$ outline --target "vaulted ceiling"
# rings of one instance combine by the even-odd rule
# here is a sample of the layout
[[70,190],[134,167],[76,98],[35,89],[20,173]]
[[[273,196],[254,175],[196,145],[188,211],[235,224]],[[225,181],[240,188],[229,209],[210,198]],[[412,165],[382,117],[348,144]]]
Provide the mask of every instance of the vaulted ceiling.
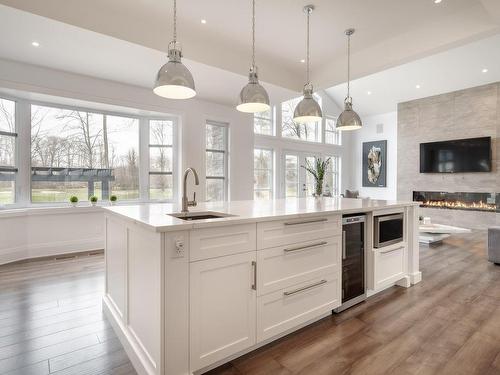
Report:
[[[311,39],[312,76],[316,87],[327,88],[345,81],[346,52],[344,30],[351,26],[357,29],[352,41],[353,58],[352,69],[354,77],[360,77],[498,33],[500,29],[500,0],[443,0],[438,5],[432,0],[314,0],[316,8],[311,17]],[[166,51],[172,28],[172,0],[0,0],[2,4],[158,51]],[[249,0],[178,0],[178,31],[186,59],[245,76],[250,58],[251,4]],[[304,64],[299,61],[305,57],[305,16],[301,9],[309,2],[301,0],[257,0],[257,57],[262,80],[296,91],[301,89],[304,79]],[[126,53],[119,57],[125,65],[129,57]]]

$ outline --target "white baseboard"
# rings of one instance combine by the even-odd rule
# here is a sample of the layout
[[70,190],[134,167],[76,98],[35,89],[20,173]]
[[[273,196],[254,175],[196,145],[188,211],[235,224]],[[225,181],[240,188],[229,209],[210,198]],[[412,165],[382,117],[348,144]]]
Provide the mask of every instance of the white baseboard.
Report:
[[409,274],[410,278],[410,281],[412,285],[419,283],[422,279],[422,275],[421,271],[418,271],[418,272],[411,274]]
[[90,238],[90,239],[63,241],[57,241],[46,243],[24,245],[4,249],[0,249],[0,265],[17,261],[28,259],[50,256],[66,254],[77,252],[97,250],[104,248],[104,238]]

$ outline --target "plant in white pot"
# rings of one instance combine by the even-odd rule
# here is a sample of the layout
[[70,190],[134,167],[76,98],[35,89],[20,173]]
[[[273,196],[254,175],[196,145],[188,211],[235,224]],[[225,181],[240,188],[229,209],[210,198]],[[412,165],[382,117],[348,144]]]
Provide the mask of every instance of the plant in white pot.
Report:
[[98,201],[98,200],[97,196],[93,195],[94,196],[90,196],[89,199],[90,202],[92,206],[96,206],[96,205]]
[[303,168],[314,177],[315,182],[314,195],[317,199],[323,195],[323,186],[324,178],[332,158],[328,158],[324,160],[320,158],[316,158],[313,164],[308,160],[306,160],[306,165],[300,166]]
[[111,195],[109,199],[111,204],[111,205],[115,205],[117,201],[117,196],[115,195]]
[[76,196],[72,196],[69,198],[70,204],[74,207],[76,207],[78,203],[78,197]]

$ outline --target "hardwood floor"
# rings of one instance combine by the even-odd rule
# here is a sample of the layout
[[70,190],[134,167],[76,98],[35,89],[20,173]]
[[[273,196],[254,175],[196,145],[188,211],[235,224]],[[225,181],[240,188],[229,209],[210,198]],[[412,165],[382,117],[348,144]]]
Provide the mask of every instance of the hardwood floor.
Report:
[[102,252],[81,254],[75,257],[39,260],[0,266],[0,374],[16,375],[77,374],[112,374],[121,375],[136,374],[122,347],[102,313],[101,299],[104,288],[104,258]]
[[[316,375],[363,374],[425,375],[430,374],[500,374],[500,268],[486,261],[486,233],[479,232],[468,235],[453,235],[442,247],[421,247],[421,268],[424,278],[421,283],[408,289],[394,287],[339,315],[333,315],[280,340],[213,370],[208,374],[312,374]],[[101,298],[104,286],[103,255],[86,255],[68,259],[42,260],[0,266],[0,374],[107,374],[126,375],[135,373],[121,346],[101,311]]]
[[440,247],[421,246],[421,267],[424,281],[408,289],[394,287],[338,315],[333,315],[265,347],[237,359],[210,372],[209,375],[252,374],[309,374],[320,375],[359,374],[374,375],[381,374],[405,375],[414,374],[487,375],[500,374],[500,268],[486,261],[486,232],[478,232],[473,234],[452,236]]

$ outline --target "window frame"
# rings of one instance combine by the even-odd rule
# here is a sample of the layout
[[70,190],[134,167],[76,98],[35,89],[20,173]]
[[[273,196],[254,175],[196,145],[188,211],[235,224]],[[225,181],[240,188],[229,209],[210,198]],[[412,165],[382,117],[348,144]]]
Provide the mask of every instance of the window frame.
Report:
[[21,160],[19,152],[19,106],[18,99],[10,97],[11,96],[1,94],[0,99],[12,102],[14,103],[14,132],[4,131],[0,130],[0,136],[14,138],[14,148],[13,157],[14,161],[12,166],[0,165],[0,172],[13,173],[12,181],[14,183],[13,194],[13,203],[1,204],[0,202],[0,206],[4,207],[8,207],[15,206],[17,202],[20,188],[19,183],[19,161]]
[[[145,197],[144,202],[165,202],[170,203],[175,202],[178,192],[178,170],[177,151],[178,121],[176,117],[170,116],[161,117],[155,116],[144,116],[142,119],[144,125],[139,124],[140,139],[139,143],[141,146],[141,137],[147,145],[147,157],[144,163],[139,162],[139,169],[140,182],[139,180],[140,191],[145,190],[142,194]],[[172,172],[159,172],[150,170],[150,148],[153,147],[168,147],[172,148]],[[150,196],[150,175],[172,175],[172,199],[152,199]],[[150,125],[151,121],[172,121],[172,145],[152,145],[150,142]],[[147,171],[143,174],[147,174],[147,178],[143,179],[143,187],[141,190],[141,169]]]
[[[255,200],[255,191],[270,191],[270,196],[269,200],[275,199],[276,195],[276,191],[275,186],[276,186],[275,179],[276,161],[275,163],[276,158],[274,149],[269,147],[260,147],[254,145],[253,150],[253,158],[255,158],[255,150],[271,151],[271,185],[269,189],[256,189],[254,185],[253,190],[253,200]],[[253,159],[253,176],[255,179],[255,170],[256,172],[255,163],[255,159]],[[258,169],[261,170],[269,170],[267,169]]]
[[[304,139],[285,136],[283,134],[283,104],[290,101],[300,99],[298,102],[302,101],[303,96],[299,96],[285,101],[280,103],[279,107],[280,111],[280,116],[279,137],[284,140],[294,142],[312,144],[318,144],[324,143],[324,137],[325,121],[324,116],[321,120],[314,123],[316,128],[315,131],[315,140],[310,140]],[[318,93],[313,93],[313,96],[323,110],[323,99]]]
[[[276,129],[277,129],[276,124],[276,106],[271,106],[270,111],[270,120],[264,117],[256,115],[261,112],[254,113],[253,118],[253,129],[254,129],[253,133],[258,136],[271,137],[275,137],[277,132]],[[255,120],[257,119],[263,120],[265,121],[269,121],[271,128],[271,134],[266,134],[258,132],[255,131]]]
[[[229,201],[229,134],[229,128],[230,124],[225,122],[211,120],[207,119],[205,122],[204,133],[204,140],[205,150],[204,154],[205,164],[205,201],[207,201],[207,180],[223,180],[223,201]],[[210,149],[206,148],[207,134],[207,125],[216,126],[224,129],[224,150],[214,149]],[[223,156],[224,165],[223,176],[209,176],[207,173],[206,163],[207,161],[207,152],[218,153],[222,153],[224,157]]]
[[[48,101],[31,99],[1,93],[0,98],[16,102],[15,118],[16,124],[16,132],[15,157],[17,170],[15,181],[15,202],[1,206],[6,209],[64,207],[68,206],[68,202],[63,201],[57,202],[32,202],[31,197],[32,192],[31,175],[31,105],[42,106],[66,110],[88,112],[108,116],[123,117],[137,119],[139,124],[138,136],[139,180],[139,199],[125,199],[118,201],[127,204],[136,203],[159,202],[159,200],[149,200],[149,120],[173,121],[173,153],[172,162],[173,184],[173,196],[171,200],[161,200],[167,202],[176,202],[178,195],[178,155],[179,141],[178,136],[180,120],[180,116],[168,114],[163,115],[156,113],[141,115],[136,114],[139,110],[129,107],[123,107],[127,110],[121,111],[107,110],[89,106],[74,105]],[[95,102],[96,106],[108,104]],[[60,101],[67,100],[61,96]]]
[[[325,145],[342,146],[342,132],[336,129],[337,120],[335,117],[331,116],[325,116],[324,118],[323,133],[323,142]],[[326,134],[329,133],[333,134],[335,142],[334,143],[330,143],[326,141]],[[331,130],[327,130],[327,120],[332,120],[334,123],[334,129],[332,132]]]

